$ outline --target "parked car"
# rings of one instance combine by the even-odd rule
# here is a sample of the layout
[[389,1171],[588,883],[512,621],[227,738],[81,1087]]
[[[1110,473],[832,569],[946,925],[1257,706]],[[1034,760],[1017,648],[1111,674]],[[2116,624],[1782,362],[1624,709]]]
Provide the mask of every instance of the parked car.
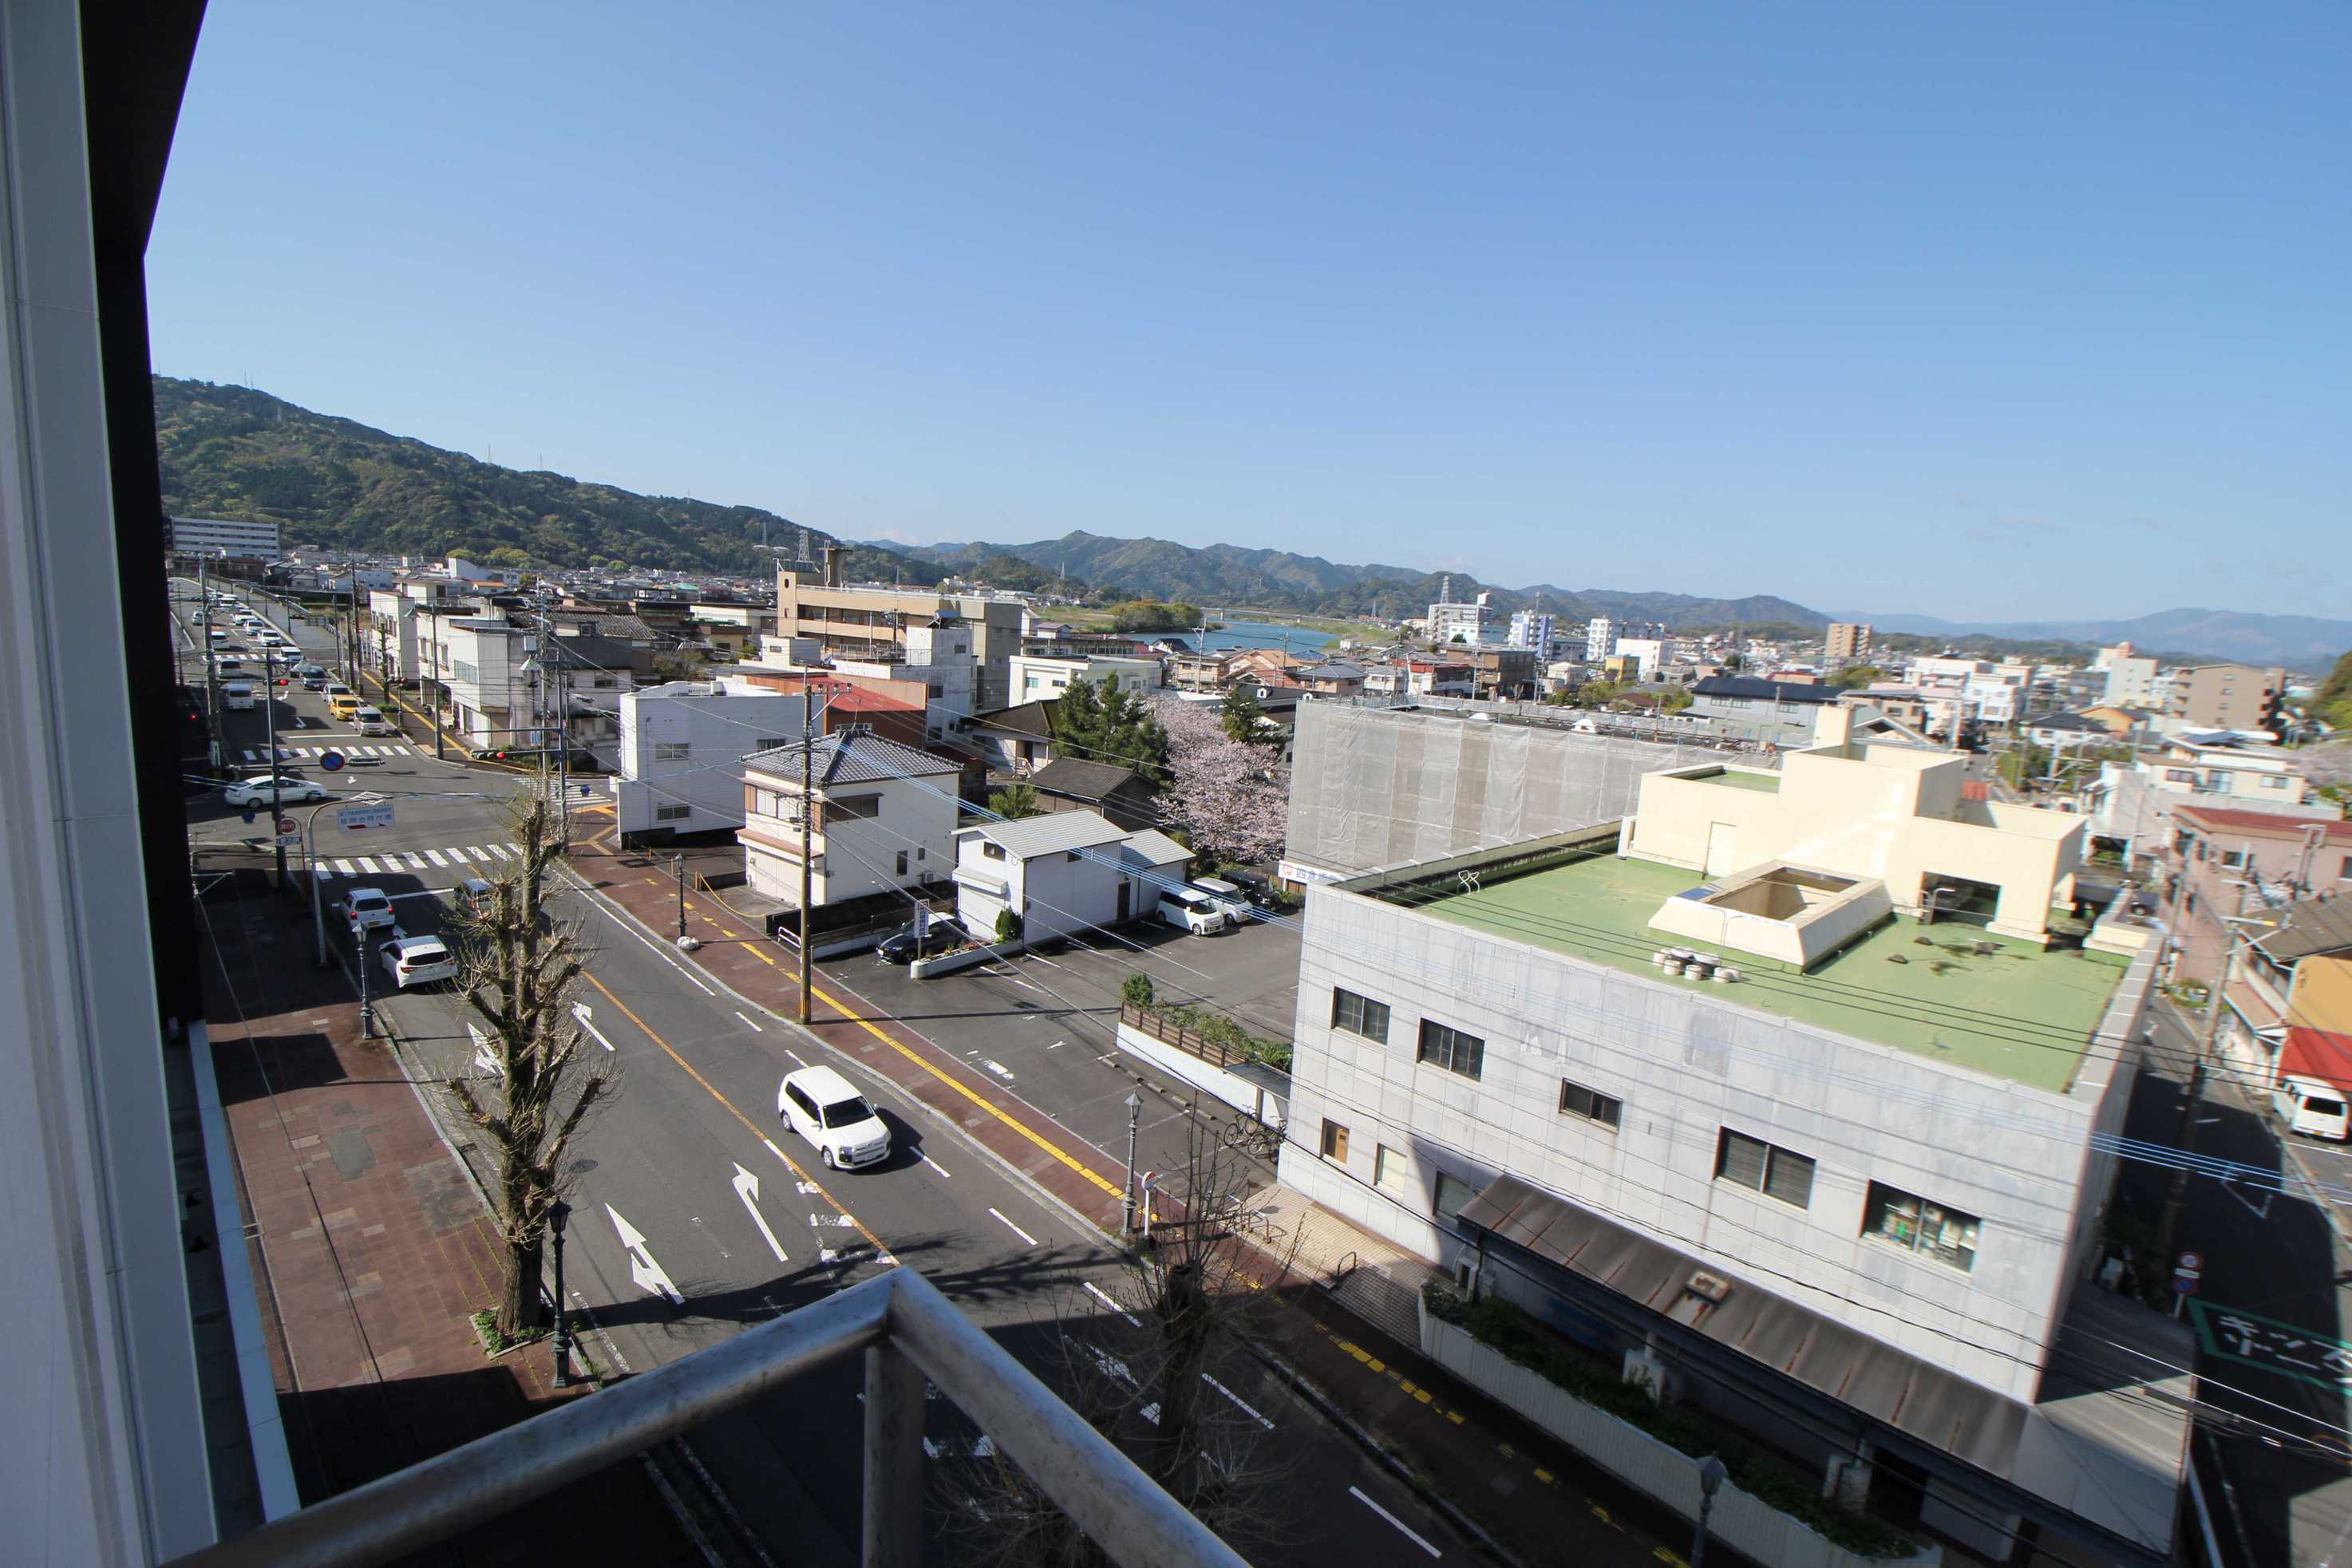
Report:
[[378,888],[360,887],[348,892],[338,906],[353,931],[392,926],[395,922],[395,915],[389,897]]
[[1262,874],[1247,871],[1234,870],[1226,873],[1223,880],[1239,889],[1254,909],[1267,912],[1278,911],[1282,906],[1281,899],[1272,881]]
[[283,774],[247,779],[225,787],[222,793],[225,803],[235,807],[268,806],[272,801],[274,781],[276,797],[280,804],[290,805],[323,800],[330,799],[330,792],[319,784]]
[[844,1169],[874,1164],[888,1155],[890,1145],[889,1130],[871,1106],[837,1071],[826,1066],[812,1066],[786,1074],[780,1085],[777,1108],[780,1119],[818,1149],[822,1164],[829,1168]]
[[398,989],[457,977],[457,967],[453,955],[438,936],[416,936],[395,939],[382,946],[381,953],[384,967]]
[[961,928],[947,918],[934,916],[918,939],[918,926],[911,923],[887,936],[877,946],[876,952],[883,961],[893,964],[905,964],[947,951],[961,945],[966,939]]
[[1227,915],[1208,895],[1190,887],[1163,891],[1159,906],[1159,915],[1161,921],[1194,935],[1213,935],[1223,931],[1229,923]]
[[2347,1141],[2347,1131],[2352,1131],[2352,1117],[2344,1091],[2324,1081],[2291,1074],[2282,1078],[2273,1093],[2273,1112],[2290,1132],[2310,1137],[2335,1142]]
[[1194,878],[1188,885],[1208,896],[1212,903],[1226,914],[1230,923],[1238,925],[1257,918],[1257,914],[1244,891],[1232,881],[1220,878]]
[[461,912],[477,916],[487,915],[493,905],[494,891],[491,883],[480,878],[466,878],[453,889],[453,902]]

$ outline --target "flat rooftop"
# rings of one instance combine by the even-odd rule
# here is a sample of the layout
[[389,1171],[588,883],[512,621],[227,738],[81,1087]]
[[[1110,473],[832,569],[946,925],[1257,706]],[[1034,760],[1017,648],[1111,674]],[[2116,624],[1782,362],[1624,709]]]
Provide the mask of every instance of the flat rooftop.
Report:
[[1498,867],[1473,892],[1452,879],[1422,887],[1396,886],[1371,894],[1454,922],[1673,985],[1702,986],[1718,998],[2032,1087],[2063,1093],[2069,1089],[2095,1030],[2128,967],[2128,958],[2075,949],[2050,949],[1991,935],[1962,917],[1948,917],[1929,927],[1899,915],[1804,972],[1738,951],[1726,956],[1744,978],[1733,984],[1663,979],[1651,958],[1661,946],[1707,946],[1651,929],[1648,921],[1664,901],[1706,881],[1694,872],[1603,852],[1513,874]]
[[1780,779],[1779,774],[1738,769],[1717,768],[1708,772],[1684,776],[1690,781],[1727,788],[1774,794],[1780,792]]

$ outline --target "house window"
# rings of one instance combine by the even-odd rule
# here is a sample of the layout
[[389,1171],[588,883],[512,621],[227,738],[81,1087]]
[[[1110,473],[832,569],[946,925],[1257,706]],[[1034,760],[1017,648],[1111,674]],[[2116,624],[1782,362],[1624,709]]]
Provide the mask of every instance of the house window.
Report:
[[2168,781],[2195,784],[2198,776],[2193,769],[2175,768],[2167,768],[2164,775]]
[[616,678],[610,676],[598,676],[593,678],[593,689],[614,689],[617,685]]
[[1621,1124],[1622,1101],[1563,1079],[1559,1108],[1560,1113],[1577,1116],[1615,1129]]
[[1418,1059],[1475,1081],[1482,1076],[1484,1040],[1426,1019],[1420,1027]]
[[2242,850],[2224,850],[2221,855],[2221,862],[2225,868],[2242,869],[2248,862],[2248,853]]
[[829,820],[862,820],[878,818],[880,797],[874,795],[842,797],[826,797],[823,799],[824,815]]
[[1869,1186],[1862,1234],[1918,1253],[1964,1271],[1971,1270],[1978,1246],[1980,1225],[1979,1218],[1953,1210],[1881,1183],[1872,1182]]
[[1341,988],[1334,988],[1330,1027],[1383,1042],[1387,1040],[1391,1013],[1388,1006]]
[[902,877],[908,874],[909,867],[908,852],[903,850],[896,852],[896,873]]
[[927,686],[927,696],[931,699],[939,699],[944,695],[944,689],[942,685],[933,684]]
[[1346,1126],[1326,1118],[1321,1124],[1320,1151],[1322,1157],[1344,1164],[1348,1156],[1349,1133]]
[[779,748],[790,743],[787,737],[761,737],[754,742],[752,749],[757,751]]
[[1720,1132],[1716,1179],[1731,1181],[1801,1208],[1808,1207],[1816,1162],[1810,1158],[1725,1128]]
[[982,841],[982,851],[983,857],[991,860],[1003,861],[1007,858],[1006,850],[1001,845],[992,841]]
[[1442,1171],[1437,1173],[1433,1197],[1433,1212],[1439,1220],[1449,1224],[1455,1219],[1460,1209],[1476,1195],[1467,1182]]
[[2290,777],[2284,775],[2265,774],[2261,777],[2261,786],[2265,789],[2284,789],[2290,788]]
[[656,806],[655,815],[656,821],[673,821],[688,819],[691,814],[691,806],[685,804],[661,804]]
[[677,761],[689,759],[691,755],[691,743],[678,742],[657,742],[654,748],[654,759],[657,761]]
[[1384,1145],[1376,1145],[1375,1186],[1392,1197],[1409,1201],[1413,1188],[1412,1158],[1405,1152]]

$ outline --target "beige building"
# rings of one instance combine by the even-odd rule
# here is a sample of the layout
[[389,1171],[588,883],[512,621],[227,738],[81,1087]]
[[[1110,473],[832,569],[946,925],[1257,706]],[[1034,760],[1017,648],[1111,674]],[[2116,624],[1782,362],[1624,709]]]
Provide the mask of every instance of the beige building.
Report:
[[824,654],[888,662],[905,662],[912,635],[939,622],[969,626],[978,671],[978,688],[971,702],[975,712],[1010,705],[1008,662],[1022,652],[1024,605],[1017,600],[942,592],[936,590],[840,583],[837,554],[828,546],[825,566],[815,573],[787,565],[778,570],[775,636],[814,643]]
[[1711,882],[1701,896],[1670,899],[1652,925],[1804,967],[1894,910],[1916,917],[1929,911],[1977,914],[1995,935],[2046,941],[2053,901],[2069,896],[2086,828],[2080,815],[1964,799],[1967,758],[1959,754],[1850,742],[1852,710],[1835,706],[1820,710],[1814,747],[1786,756],[1778,772],[1714,765],[1652,774],[1643,780],[1637,813],[1622,829],[1622,853],[1702,873]]
[[1873,627],[1866,623],[1832,622],[1828,626],[1825,635],[1825,657],[1832,662],[1857,660],[1868,654],[1872,645]]
[[2233,663],[2198,666],[2181,666],[2173,670],[2168,712],[2196,728],[2275,731],[2288,677],[2284,668],[2261,669]]

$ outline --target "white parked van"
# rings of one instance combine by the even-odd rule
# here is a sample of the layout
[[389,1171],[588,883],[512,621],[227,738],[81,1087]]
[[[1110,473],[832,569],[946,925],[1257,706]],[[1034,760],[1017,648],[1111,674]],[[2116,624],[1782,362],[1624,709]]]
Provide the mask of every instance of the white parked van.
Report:
[[2273,1111],[2290,1132],[2315,1138],[2345,1143],[2352,1130],[2352,1113],[2348,1113],[2345,1092],[2331,1083],[2292,1074],[2282,1079],[2273,1090]]
[[393,733],[393,728],[382,712],[374,706],[362,705],[355,708],[352,715],[352,720],[358,733],[363,736],[385,736]]
[[1189,887],[1163,891],[1159,906],[1160,919],[1194,935],[1211,935],[1223,931],[1229,923],[1226,914],[1205,894]]

